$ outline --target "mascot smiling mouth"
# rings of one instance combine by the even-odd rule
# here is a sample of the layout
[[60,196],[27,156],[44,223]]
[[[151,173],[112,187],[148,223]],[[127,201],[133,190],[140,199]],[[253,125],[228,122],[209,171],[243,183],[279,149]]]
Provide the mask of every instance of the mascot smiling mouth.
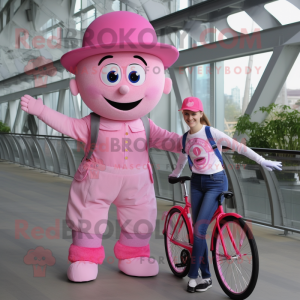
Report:
[[115,102],[108,99],[104,97],[104,98],[109,104],[115,108],[123,111],[127,111],[132,109],[136,107],[142,100],[142,99],[139,100],[134,102],[124,103]]

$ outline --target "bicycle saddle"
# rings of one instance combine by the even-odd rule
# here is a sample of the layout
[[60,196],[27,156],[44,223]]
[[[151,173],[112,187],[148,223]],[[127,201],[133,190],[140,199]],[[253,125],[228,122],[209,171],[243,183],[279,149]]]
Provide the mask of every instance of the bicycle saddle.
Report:
[[233,197],[234,193],[233,195],[233,192],[229,191],[224,191],[224,193],[223,191],[221,195],[225,195],[223,196],[227,199]]
[[182,176],[184,177],[168,177],[168,179],[169,183],[173,184],[178,183],[178,182],[183,183],[188,180],[191,180],[191,178],[187,176]]

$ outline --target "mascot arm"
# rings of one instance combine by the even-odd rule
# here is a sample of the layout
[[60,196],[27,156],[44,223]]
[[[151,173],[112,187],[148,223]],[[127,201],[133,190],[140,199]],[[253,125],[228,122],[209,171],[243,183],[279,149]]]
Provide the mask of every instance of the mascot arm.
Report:
[[41,120],[49,126],[61,133],[73,138],[82,142],[87,143],[87,139],[89,135],[88,123],[86,119],[90,117],[88,116],[81,119],[72,118],[65,115],[49,108],[45,105],[41,113],[38,117]]
[[36,116],[42,121],[52,128],[61,133],[71,137],[82,142],[87,143],[87,139],[89,135],[89,131],[88,124],[90,124],[89,120],[90,116],[87,116],[82,119],[71,118],[48,107],[43,104],[43,100],[40,98],[36,99],[28,95],[24,95],[21,99],[21,109],[28,113]]
[[163,129],[158,126],[150,119],[149,118],[150,128],[150,138],[149,140],[150,148],[155,148],[167,151],[169,151],[177,153],[181,153],[182,147],[182,136],[176,133],[167,131],[168,130]]

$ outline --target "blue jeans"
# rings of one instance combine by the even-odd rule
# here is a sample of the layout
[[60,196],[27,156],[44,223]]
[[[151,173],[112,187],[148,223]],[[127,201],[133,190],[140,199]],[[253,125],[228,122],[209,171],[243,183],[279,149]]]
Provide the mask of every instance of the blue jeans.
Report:
[[[225,171],[223,170],[217,173],[209,175],[199,174],[193,173],[191,179],[191,198],[192,216],[194,227],[194,241],[192,253],[190,270],[188,276],[191,278],[197,278],[199,269],[200,267],[203,279],[210,278],[211,274],[209,270],[208,251],[206,240],[206,233],[212,217],[218,207],[218,198],[221,192],[228,190],[228,180]],[[222,203],[224,200],[224,196],[222,196]]]

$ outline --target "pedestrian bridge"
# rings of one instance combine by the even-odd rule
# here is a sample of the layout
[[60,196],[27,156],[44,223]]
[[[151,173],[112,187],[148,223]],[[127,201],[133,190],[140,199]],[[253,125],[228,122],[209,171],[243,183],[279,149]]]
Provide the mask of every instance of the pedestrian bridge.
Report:
[[[106,256],[103,264],[99,266],[98,278],[94,281],[86,283],[75,283],[68,281],[66,273],[68,266],[68,250],[71,243],[71,232],[65,223],[65,214],[72,173],[76,166],[71,167],[68,159],[72,158],[65,149],[59,152],[58,147],[49,147],[48,158],[40,137],[35,140],[28,137],[19,138],[19,148],[16,142],[18,137],[7,136],[0,140],[1,157],[0,164],[0,224],[1,232],[0,291],[1,299],[10,300],[20,299],[24,300],[57,299],[150,299],[197,299],[201,297],[207,299],[228,299],[220,287],[212,271],[213,288],[202,294],[186,294],[187,278],[180,279],[171,274],[165,254],[162,232],[163,224],[162,216],[173,205],[173,201],[180,201],[181,192],[179,187],[168,184],[166,178],[175,162],[175,155],[160,151],[151,151],[152,164],[157,166],[155,173],[155,185],[158,207],[156,230],[150,241],[151,254],[159,263],[160,270],[158,276],[151,278],[138,278],[127,276],[119,271],[113,248],[118,239],[120,230],[116,223],[117,216],[115,206],[110,207],[109,220],[112,225],[109,233],[103,241]],[[295,299],[299,293],[299,275],[300,263],[299,258],[300,236],[298,232],[299,208],[300,201],[298,179],[291,181],[284,180],[275,172],[266,173],[257,166],[234,168],[227,167],[233,153],[227,152],[223,154],[230,185],[236,195],[235,200],[224,204],[224,210],[239,212],[242,208],[245,216],[252,228],[258,247],[260,259],[260,269],[258,282],[255,290],[249,299]],[[36,266],[35,262],[28,261],[28,251],[35,251],[38,246],[48,250],[46,267]],[[56,167],[60,167],[60,173],[56,175],[53,162],[51,171],[50,156],[55,157],[52,150],[56,148]],[[268,195],[278,197],[282,206],[274,206]],[[65,143],[72,146],[72,140],[57,138],[57,145]],[[270,192],[267,180],[272,183],[276,179],[278,184]],[[22,138],[24,143],[23,162],[19,151]],[[237,200],[236,179],[243,199]],[[285,215],[276,212],[276,207],[285,208]],[[213,227],[209,226],[208,241]],[[275,224],[281,218],[286,223]],[[291,167],[287,166],[286,173],[290,173]],[[292,159],[299,160],[299,154]]]

